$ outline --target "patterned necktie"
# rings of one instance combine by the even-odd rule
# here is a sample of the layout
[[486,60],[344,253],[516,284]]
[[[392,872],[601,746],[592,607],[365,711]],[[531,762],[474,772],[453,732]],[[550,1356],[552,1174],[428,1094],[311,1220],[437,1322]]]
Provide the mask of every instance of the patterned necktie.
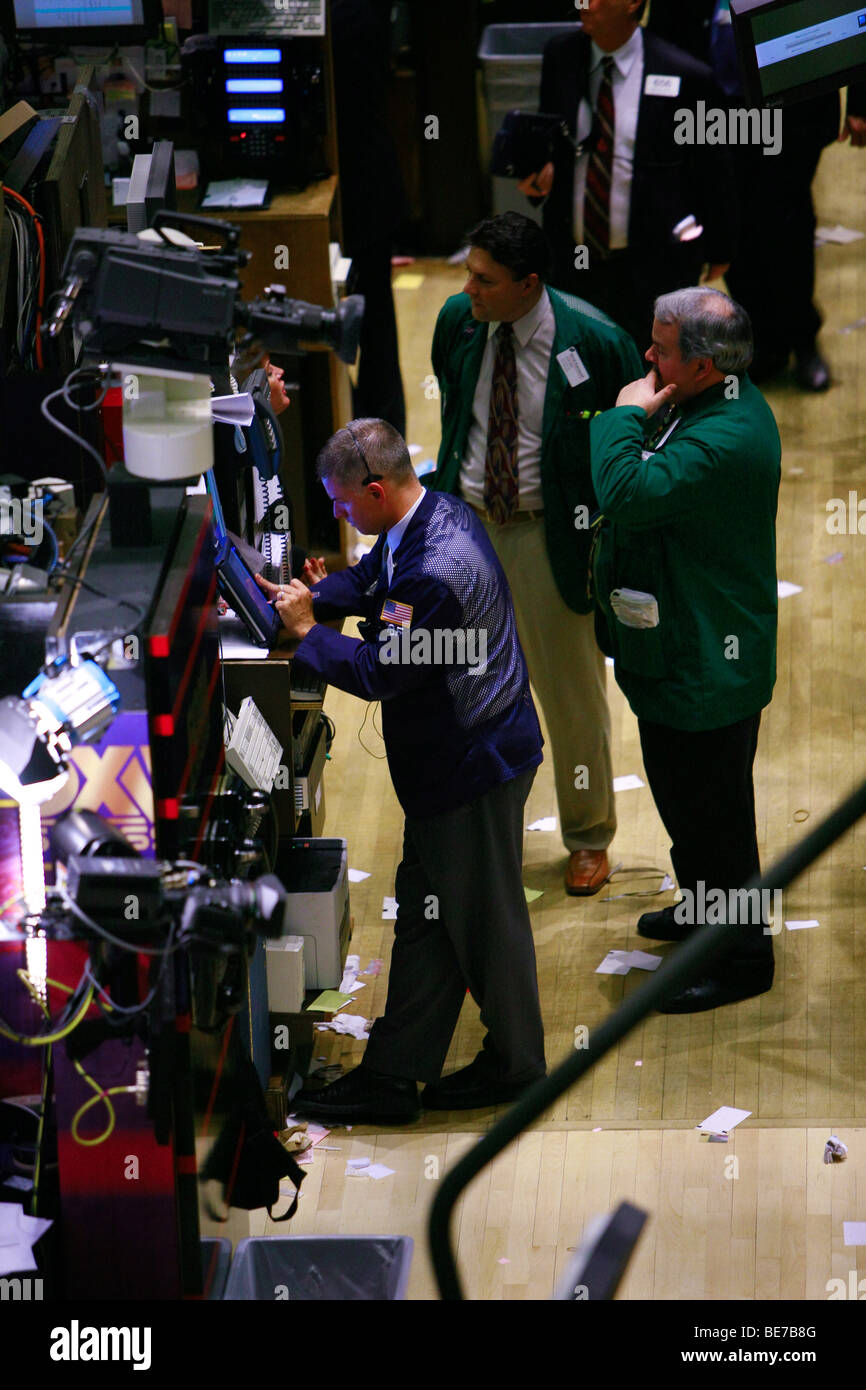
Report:
[[504,321],[498,329],[491,390],[485,470],[484,497],[485,509],[494,522],[503,524],[518,507],[518,420],[517,377],[512,324]]
[[606,259],[610,250],[610,198],[615,130],[615,116],[612,79],[614,60],[608,56],[603,63],[603,75],[596,106],[596,112],[600,133],[595,147],[590,155],[587,169],[584,202],[584,235],[589,250]]

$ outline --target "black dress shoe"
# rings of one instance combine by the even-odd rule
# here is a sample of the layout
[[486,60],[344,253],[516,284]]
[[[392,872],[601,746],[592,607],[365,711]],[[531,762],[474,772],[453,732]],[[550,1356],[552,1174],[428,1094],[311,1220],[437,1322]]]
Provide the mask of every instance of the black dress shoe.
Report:
[[831,384],[831,380],[829,364],[821,356],[816,347],[812,345],[809,349],[796,353],[795,377],[799,386],[803,389],[812,392],[821,392],[827,390]]
[[471,1109],[512,1102],[544,1074],[517,1081],[506,1081],[493,1074],[484,1059],[476,1058],[471,1064],[427,1086],[421,1094],[421,1106],[428,1109],[446,1110]]
[[744,970],[737,976],[732,975],[721,978],[708,976],[699,978],[695,983],[675,996],[658,1010],[665,1014],[678,1014],[702,1012],[750,998],[768,991],[773,984],[774,970],[772,964],[767,971]]
[[384,1075],[361,1065],[329,1085],[311,1090],[305,1088],[297,1094],[292,1102],[293,1113],[317,1119],[336,1122],[399,1123],[416,1119],[419,1113],[416,1081]]
[[639,935],[649,939],[680,942],[686,939],[695,929],[693,925],[678,922],[674,914],[679,904],[674,904],[662,909],[645,913],[638,919],[636,930]]

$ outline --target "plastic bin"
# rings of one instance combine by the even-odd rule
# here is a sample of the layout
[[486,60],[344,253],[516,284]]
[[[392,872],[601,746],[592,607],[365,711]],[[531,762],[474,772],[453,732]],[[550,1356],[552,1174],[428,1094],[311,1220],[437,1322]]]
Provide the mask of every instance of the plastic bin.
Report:
[[221,1300],[224,1294],[232,1258],[232,1241],[226,1237],[217,1238],[205,1237],[200,1240],[203,1296],[209,1300]]
[[[478,55],[483,73],[487,130],[486,155],[488,168],[495,135],[510,109],[538,112],[543,51],[547,42],[558,35],[574,31],[578,26],[573,23],[490,24],[482,32]],[[518,190],[516,180],[492,176],[492,206],[495,213],[514,210],[541,222],[541,209],[533,207]]]
[[413,1239],[399,1236],[299,1236],[295,1237],[253,1237],[238,1241],[224,1296],[225,1301],[290,1299],[296,1301],[333,1300],[401,1300],[405,1298],[413,1249]]

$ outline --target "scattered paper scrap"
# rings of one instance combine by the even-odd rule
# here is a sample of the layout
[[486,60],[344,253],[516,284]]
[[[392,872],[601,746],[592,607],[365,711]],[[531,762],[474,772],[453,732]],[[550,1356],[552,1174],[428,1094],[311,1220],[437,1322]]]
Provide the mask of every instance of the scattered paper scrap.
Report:
[[524,884],[524,892],[527,904],[535,901],[543,895],[543,890],[536,890],[528,888]]
[[382,1164],[371,1164],[367,1169],[363,1170],[365,1175],[378,1180],[393,1175],[396,1170],[391,1169]]
[[396,920],[397,916],[398,902],[396,898],[392,897],[383,897],[383,903],[382,920]]
[[378,976],[381,972],[383,964],[382,958],[374,958],[369,964],[365,971],[360,973],[374,976]]
[[592,1132],[602,1132],[603,1127],[599,1126],[593,1128]]
[[712,1133],[718,1133],[727,1134],[737,1125],[752,1114],[752,1112],[729,1106],[722,1106],[714,1112],[696,1127],[701,1131]]
[[509,1264],[512,1262],[506,1257],[500,1257],[497,1262],[500,1265],[504,1265]]
[[357,1157],[346,1160],[346,1174],[353,1173],[366,1169],[370,1166],[370,1161],[369,1157]]
[[542,818],[530,824],[527,828],[530,831],[555,831],[557,822],[556,817],[551,816]]
[[615,792],[641,788],[646,785],[636,774],[629,774],[619,777],[615,777],[613,781],[614,790]]
[[614,665],[614,659],[611,657],[605,657],[605,665],[613,667]]
[[629,954],[625,951],[611,950],[596,969],[595,973],[623,975],[629,973],[630,965],[624,958]]
[[829,242],[840,244],[847,244],[863,237],[864,232],[847,228],[837,223],[834,227],[818,226],[815,231],[815,244],[819,245]]
[[826,1141],[824,1153],[824,1160],[825,1164],[844,1161],[848,1153],[847,1145],[840,1141],[837,1136],[833,1135]]
[[779,580],[777,586],[778,598],[784,598],[802,592],[802,587],[786,580]]
[[324,990],[308,1006],[308,1011],[325,1012],[334,1012],[353,1000],[351,995],[335,990]]
[[22,1206],[4,1202],[0,1207],[0,1277],[38,1269],[31,1248],[39,1238],[52,1224],[51,1219],[33,1217],[25,1214]]
[[627,974],[631,968],[635,968],[650,971],[657,969],[663,958],[640,950],[629,951],[612,949],[597,968],[595,973],[614,974],[618,975]]
[[408,272],[402,272],[393,278],[392,283],[393,289],[407,289],[416,290],[424,283],[425,276],[421,274]]
[[673,889],[675,887],[674,882],[668,874],[665,874],[659,889],[660,892]]
[[642,1067],[642,1060],[639,1059],[634,1062],[634,1066],[637,1067]]
[[629,965],[635,968],[653,972],[662,962],[663,957],[638,950],[633,950],[627,953],[627,957]]
[[819,921],[816,919],[808,920],[786,920],[785,925],[788,929],[793,930],[807,929],[819,926]]
[[844,1242],[845,1246],[866,1245],[866,1222],[843,1222],[844,1234]]
[[804,473],[804,469],[801,467],[790,467],[787,471],[790,476],[802,476]]
[[824,563],[831,565],[835,565],[844,561],[844,553],[840,551],[834,553],[827,557],[825,557]]
[[866,326],[866,316],[864,316],[850,324],[845,326],[838,330],[840,333],[847,334],[855,331],[861,327]]
[[348,877],[350,882],[360,882],[370,877],[370,873],[356,869],[350,868],[348,870]]
[[347,1034],[361,1040],[366,1040],[371,1022],[362,1016],[340,1013],[328,1022],[315,1024],[316,1029],[320,1031],[330,1030],[342,1034]]
[[407,446],[410,457],[413,457],[422,452],[422,446],[416,443],[412,443]]

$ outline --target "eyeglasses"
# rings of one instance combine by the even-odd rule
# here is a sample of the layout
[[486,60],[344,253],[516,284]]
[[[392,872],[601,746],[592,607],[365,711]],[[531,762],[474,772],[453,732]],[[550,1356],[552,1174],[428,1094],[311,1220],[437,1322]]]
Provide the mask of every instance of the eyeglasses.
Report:
[[360,480],[361,486],[365,487],[374,482],[383,481],[384,475],[373,473],[371,471],[366,457],[356,437],[348,424],[345,428],[349,434],[365,468],[366,472],[366,476]]

